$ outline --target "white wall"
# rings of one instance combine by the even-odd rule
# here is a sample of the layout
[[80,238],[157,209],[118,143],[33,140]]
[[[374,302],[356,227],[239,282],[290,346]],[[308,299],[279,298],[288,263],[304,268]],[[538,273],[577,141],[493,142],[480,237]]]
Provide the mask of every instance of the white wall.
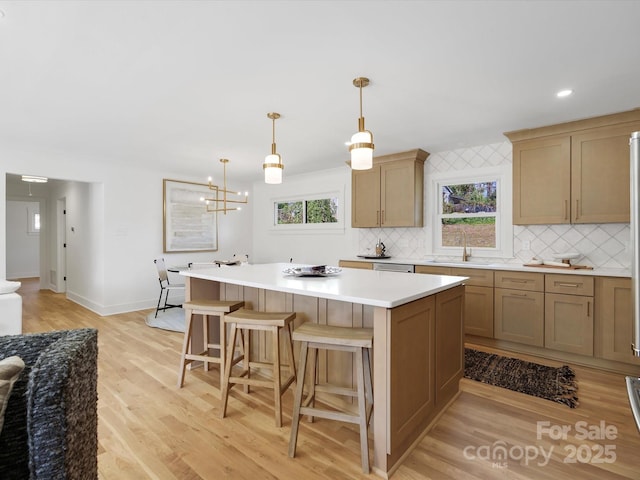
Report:
[[[166,254],[162,252],[163,218],[162,191],[162,178],[168,178],[189,181],[203,181],[198,178],[184,178],[179,171],[166,172],[142,170],[118,164],[111,159],[94,159],[74,158],[54,152],[34,152],[0,147],[0,157],[4,158],[0,171],[0,271],[0,277],[6,278],[6,208],[7,188],[4,179],[6,173],[43,175],[53,179],[65,179],[51,187],[47,211],[47,225],[55,234],[55,206],[58,198],[65,197],[67,202],[67,297],[102,315],[154,307],[158,297],[158,280],[153,259],[163,255],[168,265],[174,265],[230,258],[234,253],[248,253],[252,251],[252,201],[241,211],[219,216],[219,250],[215,252]],[[250,190],[248,185],[234,185],[235,189]],[[50,261],[42,272],[48,272],[53,266]],[[45,250],[47,258],[53,248],[49,246]],[[203,180],[207,175],[206,166],[203,166]]]
[[[340,168],[324,170],[305,175],[286,176],[281,185],[267,185],[261,182],[256,182],[253,189],[254,195],[253,229],[254,240],[252,261],[256,263],[273,262],[288,262],[292,257],[294,263],[337,265],[339,259],[356,255],[357,251],[357,230],[351,228],[351,170],[346,166]],[[274,202],[286,198],[303,198],[310,195],[339,192],[343,203],[338,207],[343,216],[341,228],[319,229],[308,229],[302,228],[295,230],[274,228]]]
[[40,233],[29,232],[30,214],[32,209],[34,213],[39,212],[40,203],[37,201],[15,201],[11,200],[7,202],[6,218],[7,232],[7,248],[12,252],[11,256],[7,258],[7,278],[13,279],[39,277],[40,275]]

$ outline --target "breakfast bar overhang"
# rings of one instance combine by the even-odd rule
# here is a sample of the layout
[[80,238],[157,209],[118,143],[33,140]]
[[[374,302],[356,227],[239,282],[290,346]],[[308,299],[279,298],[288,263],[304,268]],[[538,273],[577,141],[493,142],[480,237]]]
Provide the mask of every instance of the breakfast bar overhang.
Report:
[[[294,311],[297,315],[295,326],[307,321],[324,324],[353,327],[372,327],[374,331],[373,364],[374,405],[372,422],[373,468],[376,474],[388,478],[405,456],[458,394],[464,367],[463,318],[465,277],[414,274],[344,268],[339,274],[323,277],[298,277],[284,274],[282,270],[295,265],[274,263],[268,264],[196,268],[179,272],[187,278],[185,300],[208,299],[243,300],[247,308],[264,311]],[[319,380],[326,379],[350,386],[353,379],[351,359],[338,352],[320,358]],[[270,355],[269,346],[265,341],[254,342],[258,355],[267,359]]]

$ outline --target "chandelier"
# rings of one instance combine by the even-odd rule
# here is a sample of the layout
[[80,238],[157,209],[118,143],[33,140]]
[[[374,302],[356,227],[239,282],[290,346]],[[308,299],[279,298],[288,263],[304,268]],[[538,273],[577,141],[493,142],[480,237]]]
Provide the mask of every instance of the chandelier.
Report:
[[[227,188],[226,175],[226,166],[229,161],[228,159],[223,158],[219,160],[223,165],[223,186],[222,188],[212,183],[212,177],[208,177],[208,188],[215,193],[211,198],[203,197],[200,199],[206,203],[207,212],[221,212],[226,215],[227,211],[241,210],[240,206],[229,207],[228,204],[248,204],[248,192],[241,193],[243,192],[228,190]],[[227,198],[229,194],[232,198]]]

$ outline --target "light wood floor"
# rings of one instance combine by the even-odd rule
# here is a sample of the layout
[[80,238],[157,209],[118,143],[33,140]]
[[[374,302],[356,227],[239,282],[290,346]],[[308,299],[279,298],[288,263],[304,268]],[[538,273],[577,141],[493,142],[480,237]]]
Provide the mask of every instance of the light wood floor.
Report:
[[[283,429],[274,427],[271,391],[256,389],[247,396],[240,389],[232,391],[226,419],[219,419],[219,379],[217,366],[207,373],[197,370],[187,372],[184,389],[176,388],[181,334],[146,327],[144,320],[147,311],[101,317],[65,299],[64,295],[38,290],[37,281],[25,279],[19,292],[23,297],[23,320],[25,332],[33,332],[95,326],[99,331],[99,477],[106,480],[147,479],[341,479],[378,478],[361,474],[358,433],[354,426],[320,419],[312,424],[302,422],[298,441],[297,458],[287,457],[292,392],[285,394]],[[434,479],[640,479],[640,437],[630,413],[623,376],[575,367],[579,384],[580,405],[577,409],[467,380],[462,380],[462,393],[391,478],[399,480]],[[616,431],[616,438],[581,440],[576,431],[579,421],[592,430],[604,423]],[[537,422],[547,422],[551,428],[571,427],[565,439],[551,440],[546,433],[537,439]],[[490,457],[501,445],[507,448],[506,462],[493,461]],[[542,466],[541,448],[552,453],[549,463]],[[526,450],[538,457],[527,461],[519,455]]]

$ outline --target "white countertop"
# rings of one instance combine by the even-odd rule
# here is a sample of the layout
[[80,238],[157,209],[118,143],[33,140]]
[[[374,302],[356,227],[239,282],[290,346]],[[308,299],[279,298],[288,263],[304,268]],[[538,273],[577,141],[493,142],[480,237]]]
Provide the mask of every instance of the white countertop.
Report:
[[469,268],[512,271],[531,272],[535,272],[551,274],[589,275],[598,276],[621,277],[631,278],[631,269],[619,268],[570,269],[566,268],[532,267],[524,266],[520,263],[510,263],[502,262],[498,259],[494,261],[484,259],[480,260],[471,259],[469,262],[461,262],[440,260],[397,258],[394,257],[386,259],[367,259],[360,257],[346,257],[342,260],[378,263],[390,263],[448,267],[463,268]]
[[232,284],[277,291],[380,307],[391,308],[452,288],[463,283],[468,277],[434,275],[417,275],[406,273],[378,271],[345,268],[337,275],[325,277],[296,277],[283,274],[285,268],[300,266],[295,264],[273,263],[235,266],[207,267],[198,267],[180,271],[180,275]]

